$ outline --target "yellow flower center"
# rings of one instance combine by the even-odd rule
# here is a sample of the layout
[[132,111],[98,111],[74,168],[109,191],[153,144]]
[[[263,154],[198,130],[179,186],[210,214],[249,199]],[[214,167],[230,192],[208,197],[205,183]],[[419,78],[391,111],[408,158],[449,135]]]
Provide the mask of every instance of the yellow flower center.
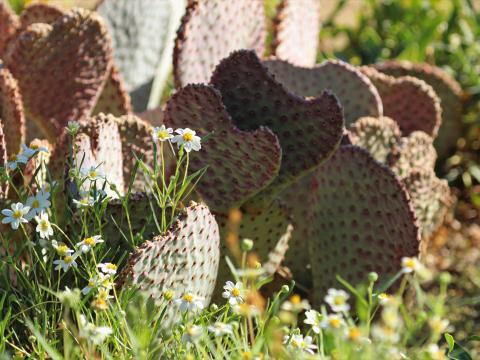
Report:
[[251,352],[247,351],[241,353],[241,358],[244,359],[251,359],[252,357],[252,356]]
[[296,295],[291,296],[290,300],[293,305],[299,305],[301,302],[301,297],[299,295],[295,294]]
[[89,172],[89,177],[93,178],[97,177],[98,174],[97,171],[93,170]]
[[43,219],[40,223],[40,227],[42,231],[47,231],[49,227],[49,225],[48,221],[44,220]]
[[184,132],[183,137],[184,141],[187,141],[188,142],[193,140],[193,134],[189,132],[185,133]]
[[239,289],[235,287],[231,290],[231,294],[235,297],[239,297],[240,295],[241,294]]
[[189,303],[191,303],[193,300],[193,296],[190,294],[186,294],[183,296],[183,300]]
[[345,302],[345,298],[342,296],[336,296],[334,299],[335,306],[336,305],[343,305]]
[[40,205],[39,201],[35,199],[36,200],[33,200],[31,207],[36,209],[37,208],[41,207],[40,206]]
[[66,245],[61,245],[57,247],[57,252],[59,255],[63,255],[67,253],[69,249]]
[[405,267],[412,269],[414,269],[416,264],[416,261],[413,259],[407,259],[405,262]]
[[97,296],[98,299],[106,300],[108,297],[108,292],[102,289],[103,290],[100,290]]
[[292,347],[294,347],[298,348],[299,346],[298,342],[296,340],[292,339],[290,343]]
[[94,279],[90,279],[88,283],[88,287],[95,287],[96,284]]
[[348,338],[353,341],[356,341],[360,338],[361,334],[360,329],[356,327],[353,327],[349,329],[348,334]]
[[34,150],[38,150],[39,148],[39,146],[34,144],[32,144],[31,146],[30,144],[30,149]]
[[92,237],[88,237],[90,238],[86,238],[84,241],[85,244],[89,246],[94,246],[95,244],[95,239]]
[[12,154],[10,157],[10,161],[17,161],[17,155],[16,154]]
[[193,328],[192,327],[188,327],[186,331],[189,336],[191,336],[195,335],[195,332]]
[[165,130],[161,130],[163,131],[159,131],[157,135],[159,139],[165,139],[169,138],[170,134]]
[[106,265],[107,270],[108,269],[113,270],[117,270],[117,266],[115,264],[109,263]]
[[23,212],[19,210],[15,210],[13,213],[13,215],[12,215],[14,219],[19,219],[23,217]]
[[73,261],[73,256],[68,255],[66,256],[65,256],[63,260],[65,264],[71,264]]
[[336,318],[331,318],[329,319],[329,323],[332,328],[336,328],[340,327],[341,323],[340,319],[339,319],[335,317]]

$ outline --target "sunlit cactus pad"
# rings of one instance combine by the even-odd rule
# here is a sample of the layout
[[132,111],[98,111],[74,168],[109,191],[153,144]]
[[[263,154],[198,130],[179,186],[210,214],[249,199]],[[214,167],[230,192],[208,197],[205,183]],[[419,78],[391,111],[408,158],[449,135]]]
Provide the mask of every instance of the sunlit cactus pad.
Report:
[[179,217],[170,230],[164,235],[155,237],[151,241],[147,241],[138,248],[130,257],[125,271],[122,275],[121,282],[128,286],[133,285],[137,286],[155,300],[161,303],[165,291],[169,290],[174,292],[176,298],[180,297],[187,293],[200,297],[206,305],[209,303],[215,286],[219,261],[219,235],[218,226],[215,219],[206,206],[201,204],[191,203]]

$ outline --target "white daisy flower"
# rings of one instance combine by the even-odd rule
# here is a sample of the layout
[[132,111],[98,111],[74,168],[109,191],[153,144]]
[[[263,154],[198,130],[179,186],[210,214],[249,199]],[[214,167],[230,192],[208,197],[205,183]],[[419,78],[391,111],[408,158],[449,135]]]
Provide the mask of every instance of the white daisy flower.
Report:
[[71,255],[74,251],[71,249],[65,244],[61,242],[59,244],[56,240],[52,240],[52,246],[56,251],[59,256]]
[[37,195],[27,198],[26,205],[30,207],[30,210],[27,216],[30,220],[31,219],[45,210],[50,207],[51,203],[49,200],[50,194],[51,193],[47,192],[40,190],[35,194]]
[[390,295],[386,293],[382,293],[378,295],[378,300],[381,305],[385,305],[389,304],[393,301],[393,297]]
[[88,322],[83,314],[80,317],[80,329],[79,336],[84,339],[95,345],[100,345],[107,337],[111,335],[113,331],[110,327],[102,326],[98,327],[93,324]]
[[184,333],[182,336],[182,341],[189,342],[194,342],[200,338],[202,334],[202,327],[195,325],[191,325],[186,328]]
[[113,285],[114,284],[110,275],[107,275],[100,273],[95,276],[89,279],[87,286],[84,287],[81,291],[83,295],[87,295],[89,292],[93,290],[101,287],[107,290],[112,289]]
[[428,322],[429,326],[433,333],[437,334],[441,334],[442,333],[447,329],[449,325],[449,321],[447,319],[443,319],[436,315],[432,317],[428,320]]
[[260,308],[253,304],[242,303],[237,305],[233,306],[233,311],[237,314],[247,317],[251,317],[259,315],[261,313]]
[[7,166],[10,170],[14,171],[13,170],[17,169],[19,164],[25,164],[28,162],[28,158],[25,155],[21,154],[14,154],[12,155],[11,155],[8,162],[7,161]]
[[291,336],[291,337],[287,335],[284,337],[284,344],[286,344],[288,348],[295,350],[301,350],[306,352],[312,355],[314,354],[316,349],[317,349],[317,346],[313,344],[313,340],[311,336],[302,337],[304,336],[300,334],[295,334]]
[[181,298],[174,300],[174,304],[177,305],[182,312],[188,311],[192,311],[201,310],[204,308],[204,300],[199,297],[193,294],[189,293],[185,293]]
[[47,213],[43,212],[40,215],[35,217],[35,221],[37,222],[36,230],[39,234],[42,239],[47,239],[51,236],[53,236],[53,229],[49,220],[49,217]]
[[401,261],[402,269],[403,273],[408,273],[417,272],[422,269],[422,266],[420,262],[417,258],[413,257],[403,257]]
[[21,154],[28,158],[30,158],[39,152],[43,152],[47,153],[49,152],[47,148],[46,147],[42,147],[34,144],[32,144],[29,146],[25,145],[27,144],[22,144],[22,150]]
[[209,326],[208,329],[211,333],[213,333],[215,337],[218,337],[226,335],[232,335],[233,333],[233,328],[231,324],[227,324],[222,322],[216,322],[213,326]]
[[342,317],[340,315],[334,314],[329,314],[321,321],[320,326],[321,328],[325,329],[329,329],[333,330],[338,329],[342,326],[344,325],[344,321]]
[[73,199],[73,202],[77,208],[78,209],[92,207],[95,203],[95,199],[88,193],[82,193],[80,199]]
[[400,336],[399,331],[396,330],[396,329],[386,325],[373,325],[371,333],[372,333],[372,337],[381,342],[396,343],[400,340]]
[[99,234],[94,236],[86,238],[77,244],[81,252],[85,253],[89,252],[91,248],[93,248],[96,244],[105,242],[104,241]]
[[1,213],[5,216],[2,220],[2,224],[10,224],[12,229],[17,230],[21,223],[28,223],[26,216],[30,210],[30,206],[25,206],[19,202],[11,205],[11,209],[3,209]]
[[115,275],[117,271],[117,265],[116,265],[112,263],[101,263],[97,265],[97,266],[104,274]]
[[447,360],[447,356],[445,354],[445,350],[441,348],[436,344],[430,344],[427,349],[427,351],[429,355],[432,360]]
[[325,297],[325,302],[330,305],[331,309],[335,312],[342,312],[347,311],[350,309],[350,305],[348,303],[349,296],[348,293],[343,290],[339,290],[331,288],[330,288],[327,293]]
[[363,342],[367,340],[367,338],[363,336],[361,330],[356,326],[350,326],[345,329],[344,335],[346,340],[349,341],[358,343],[359,342]]
[[62,269],[65,273],[71,267],[77,267],[76,258],[78,257],[74,254],[72,255],[66,255],[61,259],[55,260],[52,264],[56,265],[55,270],[59,270]]
[[294,312],[298,313],[299,312],[310,309],[310,305],[306,299],[301,299],[301,297],[297,294],[295,294],[291,296],[289,300],[284,302],[281,307],[282,310]]
[[319,334],[320,332],[322,316],[320,313],[314,310],[310,310],[305,312],[306,320],[305,318],[304,323],[309,325],[311,326],[314,333]]
[[245,291],[244,290],[243,285],[240,281],[235,284],[231,281],[227,281],[223,288],[224,292],[222,293],[222,297],[226,299],[228,299],[229,304],[233,306],[240,304],[244,302],[244,295]]
[[105,175],[103,171],[98,168],[100,167],[96,166],[92,166],[88,168],[82,168],[80,169],[80,173],[83,178],[87,178],[91,181],[103,180],[105,179]]
[[154,141],[157,140],[162,141],[160,142],[166,141],[172,138],[173,138],[173,129],[171,128],[166,128],[164,124],[159,127],[154,127],[152,131],[152,136]]
[[172,143],[177,143],[178,147],[182,147],[180,146],[183,145],[186,152],[190,152],[191,150],[198,151],[201,149],[201,138],[198,136],[196,136],[196,132],[188,128],[184,129],[177,129],[175,132],[179,135],[175,135],[172,140]]

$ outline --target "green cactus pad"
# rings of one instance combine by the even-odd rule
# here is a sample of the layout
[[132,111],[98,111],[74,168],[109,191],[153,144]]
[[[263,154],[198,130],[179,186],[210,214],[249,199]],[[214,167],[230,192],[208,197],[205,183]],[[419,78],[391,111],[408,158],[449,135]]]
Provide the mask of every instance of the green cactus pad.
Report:
[[[203,298],[206,307],[209,303],[215,286],[219,262],[219,244],[220,240],[217,222],[206,206],[202,204],[193,203],[179,216],[177,221],[165,235],[158,236],[142,244],[130,257],[125,271],[121,274],[119,282],[127,286],[134,285],[161,304],[164,291],[169,290],[174,292],[174,298],[179,298],[187,293]],[[170,314],[176,309],[170,308]]]
[[281,83],[290,91],[300,96],[307,97],[315,97],[319,96],[326,90],[331,91],[339,100],[344,111],[345,121],[346,125],[353,123],[360,117],[369,116],[375,117],[382,116],[383,112],[381,99],[376,89],[368,78],[353,66],[341,61],[334,60],[326,61],[320,65],[312,68],[307,68],[297,67],[285,61],[277,60],[268,60],[263,63],[275,77],[275,79]]
[[23,110],[23,105],[17,82],[7,68],[6,69],[0,61],[0,118],[3,124],[3,130],[6,141],[7,151],[9,155],[16,154],[20,151],[21,145],[25,140],[25,135],[26,131],[25,126],[25,118]]
[[[93,118],[88,119],[83,126],[81,131],[75,138],[76,141],[75,146],[76,151],[74,155],[76,167],[88,169],[93,166],[96,167],[105,174],[109,183],[114,184],[122,195],[124,191],[125,185],[123,174],[123,163],[122,144],[116,118],[111,115],[101,114]],[[101,189],[104,186],[100,180],[96,186]],[[87,191],[90,185],[87,181]]]
[[93,111],[94,115],[101,113],[111,114],[116,116],[120,116],[131,113],[132,109],[130,97],[127,92],[120,74],[116,66],[114,64],[111,69],[110,74],[103,88],[100,96]]
[[[7,152],[5,138],[3,131],[3,127],[1,119],[0,120],[0,167],[6,168],[7,166],[8,157]],[[8,183],[7,181],[3,182],[4,181],[0,179],[0,200],[5,199],[8,193]]]
[[342,147],[324,164],[316,172],[315,209],[313,218],[311,222],[313,229],[308,248],[310,253],[313,277],[313,292],[314,304],[319,305],[328,289],[339,287],[336,276],[338,274],[354,286],[366,280],[369,272],[376,271],[380,276],[380,280],[386,280],[400,270],[402,256],[414,257],[419,255],[420,236],[414,213],[405,189],[394,174],[386,167],[375,161],[365,150],[355,146],[348,145]]
[[367,149],[374,158],[381,163],[387,163],[388,157],[401,138],[401,132],[397,124],[393,119],[386,117],[375,118],[371,117],[364,117],[349,126],[349,138],[352,145],[356,145],[361,147]]
[[8,43],[15,34],[17,30],[20,25],[19,20],[16,14],[12,10],[8,4],[8,0],[0,0],[0,56],[2,59],[5,50]]
[[5,58],[5,63],[19,83],[28,117],[35,121],[39,128],[43,130],[50,141],[55,142],[69,120],[81,120],[90,114],[109,73],[111,64],[111,48],[106,28],[98,15],[81,9],[76,9],[68,12],[51,25],[45,24],[32,24],[14,40],[8,48]]
[[441,100],[442,114],[442,124],[439,130],[438,135],[434,143],[440,158],[445,158],[455,147],[457,139],[462,135],[462,90],[457,81],[440,68],[427,64],[416,64],[405,61],[389,61],[384,63],[373,65],[379,70],[385,73],[396,77],[403,76],[413,76],[423,80],[431,86]]
[[296,179],[307,173],[328,158],[337,147],[341,139],[343,131],[343,119],[342,110],[335,96],[327,92],[319,93],[317,98],[306,100],[291,93],[273,78],[257,57],[253,51],[236,51],[220,63],[213,74],[211,82],[215,88],[219,89],[222,95],[222,100],[235,125],[244,130],[253,130],[261,126],[268,126],[278,137],[282,150],[282,163],[279,175],[270,188],[282,189]]
[[414,131],[421,130],[435,138],[441,123],[441,113],[440,100],[431,86],[419,79],[410,76],[406,76],[397,78],[382,73],[370,67],[362,67],[361,70],[372,82],[376,87],[382,100],[384,115],[393,119],[398,123],[403,135],[408,135]]
[[[222,289],[226,281],[233,279],[233,275],[230,270],[225,260],[225,256],[228,256],[232,261],[236,260],[229,246],[227,238],[232,235],[238,238],[239,242],[245,239],[253,240],[253,247],[252,251],[257,255],[265,276],[270,276],[274,274],[283,260],[289,245],[293,230],[292,219],[286,206],[277,200],[271,203],[270,206],[259,213],[254,214],[250,214],[246,211],[241,211],[241,220],[237,223],[229,222],[229,216],[224,214],[216,214],[220,230],[221,246],[221,255],[215,300],[219,300]],[[241,244],[234,244],[238,246]]]
[[22,29],[26,29],[29,25],[37,23],[43,23],[50,24],[54,22],[60,18],[66,13],[60,8],[52,5],[39,3],[35,3],[26,7],[22,12],[20,16],[20,23]]
[[273,47],[272,54],[278,58],[299,66],[313,66],[316,62],[316,58],[319,41],[320,21],[320,0],[282,0],[279,5],[276,18],[274,20],[274,31],[272,47]]
[[442,223],[449,208],[452,203],[451,193],[447,181],[437,177],[432,169],[413,169],[410,174],[402,180],[410,196],[413,207],[417,218],[421,226],[423,238],[427,239],[437,230]]
[[141,111],[145,109],[148,103],[152,84],[158,68],[164,62],[171,64],[172,60],[173,43],[175,32],[179,25],[184,5],[182,0],[104,0],[96,7],[99,14],[105,19],[113,40],[115,62],[118,66],[126,85],[126,89],[131,93],[133,103],[136,110]]
[[433,139],[422,131],[415,131],[408,136],[401,138],[397,145],[393,148],[388,161],[390,166],[395,173],[402,179],[409,175],[412,170],[418,168],[418,169],[431,170],[433,171],[437,157],[436,151],[433,145]]
[[212,87],[205,85],[189,85],[177,93],[168,101],[165,111],[165,123],[174,128],[188,127],[198,132],[201,137],[209,136],[198,153],[192,152],[190,161],[192,171],[196,171],[208,166],[207,172],[195,188],[211,208],[217,211],[226,211],[230,208],[237,207],[271,183],[278,173],[281,161],[281,151],[278,139],[269,129],[263,127],[257,128],[253,131],[242,131],[235,127],[221,100],[221,95]]
[[174,53],[174,75],[177,88],[193,83],[207,83],[216,65],[233,51],[241,49],[252,49],[261,57],[264,51],[264,45],[266,37],[264,7],[263,2],[256,0],[190,0],[176,39]]

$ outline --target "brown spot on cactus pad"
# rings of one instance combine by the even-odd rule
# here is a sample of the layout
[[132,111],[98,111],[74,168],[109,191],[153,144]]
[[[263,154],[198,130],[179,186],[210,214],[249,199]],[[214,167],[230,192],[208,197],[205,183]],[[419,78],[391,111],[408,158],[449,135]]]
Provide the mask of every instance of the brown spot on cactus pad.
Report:
[[233,51],[241,49],[253,49],[259,57],[263,55],[266,36],[264,8],[263,2],[259,0],[190,0],[176,39],[174,53],[174,74],[176,86],[180,87],[192,83],[207,83],[216,65]]
[[384,115],[392,118],[398,123],[403,135],[408,135],[414,131],[419,130],[423,131],[429,135],[435,138],[441,123],[441,112],[440,101],[432,87],[422,80],[409,76],[394,78],[378,71],[370,67],[362,67],[361,71],[368,76],[376,87],[382,100]]
[[441,100],[442,116],[442,124],[440,127],[437,138],[435,140],[435,146],[440,157],[444,159],[455,146],[457,139],[461,136],[462,128],[462,90],[457,81],[440,68],[425,63],[417,64],[405,61],[389,61],[373,66],[384,73],[397,77],[402,76],[413,76],[423,80],[431,86]]
[[289,90],[297,95],[305,97],[316,97],[321,95],[325,90],[329,90],[337,97],[340,102],[344,112],[346,126],[352,123],[361,117],[368,116],[376,117],[382,116],[383,112],[382,103],[376,88],[366,76],[353,66],[341,61],[335,60],[330,60],[323,63],[312,68],[297,67],[285,61],[277,60],[268,60],[263,63],[277,80]]
[[253,131],[243,131],[235,127],[221,100],[221,95],[212,87],[205,85],[188,85],[172,97],[167,104],[165,111],[165,123],[173,127],[188,127],[198,132],[201,137],[210,136],[203,142],[201,151],[197,153],[191,152],[191,161],[192,171],[196,171],[208,166],[207,172],[196,188],[210,206],[217,211],[226,211],[230,208],[238,206],[270,184],[277,175],[280,167],[281,159],[281,149],[277,138],[269,129],[262,127],[258,128]]
[[277,15],[274,21],[273,49],[272,53],[280,59],[289,61],[293,64],[300,66],[313,66],[316,61],[317,50],[319,42],[320,20],[320,0],[282,0],[279,5]]
[[342,110],[335,96],[327,92],[320,92],[317,98],[306,100],[291,93],[271,76],[266,67],[262,65],[260,61],[254,52],[241,50],[234,53],[220,63],[213,74],[211,82],[214,87],[220,90],[223,102],[235,125],[244,130],[253,130],[261,126],[265,126],[271,129],[278,137],[282,150],[282,164],[279,175],[269,189],[282,189],[296,179],[310,171],[329,157],[336,148],[341,140],[343,129],[343,117]]
[[5,63],[19,83],[27,114],[46,134],[53,143],[61,133],[69,120],[82,120],[90,114],[110,71],[111,61],[111,47],[109,38],[105,27],[99,16],[82,9],[76,9],[66,13],[51,25],[43,24],[32,24],[16,38],[9,46],[5,57]]
[[0,0],[0,57],[3,57],[4,52],[8,43],[15,34],[17,30],[20,25],[18,17],[14,13],[8,4],[8,0]]
[[[215,286],[219,262],[219,244],[220,240],[218,226],[214,217],[206,206],[202,204],[191,203],[179,217],[175,223],[165,235],[158,236],[142,244],[130,257],[126,268],[120,277],[120,283],[129,286],[136,286],[161,305],[163,298],[163,291],[168,290],[174,291],[174,297],[178,298],[187,293],[197,296],[203,299],[205,306],[209,303]],[[175,308],[169,307],[169,314],[174,313]]]
[[385,280],[401,269],[401,257],[408,256],[413,257],[418,256],[420,242],[419,229],[406,191],[394,174],[387,168],[374,160],[367,151],[355,146],[341,146],[326,163],[319,167],[315,174],[317,184],[312,236],[309,242],[313,279],[314,304],[320,305],[328,288],[338,287],[335,275],[339,275],[354,285],[365,281],[369,272],[374,271],[379,274],[381,280]]
[[25,118],[23,110],[23,105],[17,82],[13,77],[9,70],[0,62],[0,119],[3,124],[3,130],[6,140],[7,152],[10,154],[17,154],[20,150],[21,145],[25,140]]

